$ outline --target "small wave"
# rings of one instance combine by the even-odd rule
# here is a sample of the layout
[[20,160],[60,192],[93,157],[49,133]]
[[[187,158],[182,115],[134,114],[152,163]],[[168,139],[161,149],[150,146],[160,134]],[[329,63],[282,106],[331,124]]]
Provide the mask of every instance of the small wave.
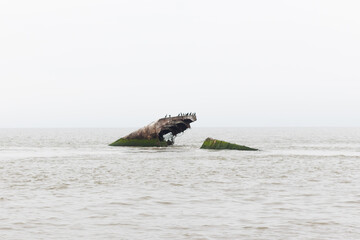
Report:
[[0,230],[13,230],[13,228],[9,227],[0,227]]
[[316,154],[305,154],[307,153],[301,154],[295,154],[286,153],[282,154],[269,154],[263,155],[270,158],[280,158],[287,157],[296,158],[328,158],[343,158],[359,160],[360,159],[360,155],[356,154],[320,154],[322,153]]
[[51,186],[46,189],[50,190],[58,190],[65,189],[69,188],[70,184],[61,184],[59,185]]
[[129,206],[134,204],[122,202],[111,202],[108,204],[115,205],[120,205]]
[[155,202],[163,205],[170,205],[175,204],[173,202],[165,201],[157,201]]
[[339,223],[332,221],[309,221],[305,223],[308,223],[306,224],[313,225],[339,225]]
[[175,186],[184,186],[184,184],[176,183],[170,183],[170,185]]

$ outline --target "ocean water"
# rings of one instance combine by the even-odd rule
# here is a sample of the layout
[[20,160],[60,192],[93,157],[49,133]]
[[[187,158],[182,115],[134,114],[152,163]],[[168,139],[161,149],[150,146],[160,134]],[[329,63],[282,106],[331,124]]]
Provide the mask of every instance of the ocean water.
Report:
[[[135,129],[0,129],[0,239],[241,239],[360,239],[360,128],[193,128],[176,138],[176,145],[166,148],[147,148],[111,147],[106,145]],[[256,152],[200,150],[201,143],[208,136],[262,149]]]

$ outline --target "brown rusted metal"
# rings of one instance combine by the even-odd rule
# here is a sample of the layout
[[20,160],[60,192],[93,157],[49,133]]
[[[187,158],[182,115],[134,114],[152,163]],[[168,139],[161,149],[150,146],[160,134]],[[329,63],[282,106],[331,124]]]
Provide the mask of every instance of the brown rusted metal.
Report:
[[179,115],[175,117],[165,117],[160,119],[155,122],[153,122],[146,126],[135,131],[122,138],[125,139],[152,139],[157,138],[161,141],[165,140],[164,139],[164,135],[171,133],[174,137],[178,134],[182,132],[191,127],[189,124],[197,120],[196,114],[185,114],[183,115]]

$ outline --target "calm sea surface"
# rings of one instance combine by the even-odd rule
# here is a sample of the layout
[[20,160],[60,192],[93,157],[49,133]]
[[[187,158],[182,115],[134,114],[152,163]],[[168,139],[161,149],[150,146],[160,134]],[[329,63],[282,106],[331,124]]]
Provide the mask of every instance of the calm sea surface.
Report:
[[[176,139],[176,145],[166,148],[146,148],[110,147],[106,145],[136,129],[0,129],[0,239],[241,239],[360,239],[360,128],[208,128],[192,128]],[[223,151],[204,150],[198,149],[207,136],[261,149],[259,152]]]

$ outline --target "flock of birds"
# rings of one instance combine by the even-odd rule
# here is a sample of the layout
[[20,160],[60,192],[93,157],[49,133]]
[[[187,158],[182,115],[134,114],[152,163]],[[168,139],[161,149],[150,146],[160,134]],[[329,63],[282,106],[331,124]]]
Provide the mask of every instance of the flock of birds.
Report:
[[[184,114],[186,113],[179,113],[178,116],[196,116],[196,113],[193,113],[192,112],[188,113]],[[169,118],[172,116],[167,114],[166,114],[165,117],[166,118],[170,117]]]

